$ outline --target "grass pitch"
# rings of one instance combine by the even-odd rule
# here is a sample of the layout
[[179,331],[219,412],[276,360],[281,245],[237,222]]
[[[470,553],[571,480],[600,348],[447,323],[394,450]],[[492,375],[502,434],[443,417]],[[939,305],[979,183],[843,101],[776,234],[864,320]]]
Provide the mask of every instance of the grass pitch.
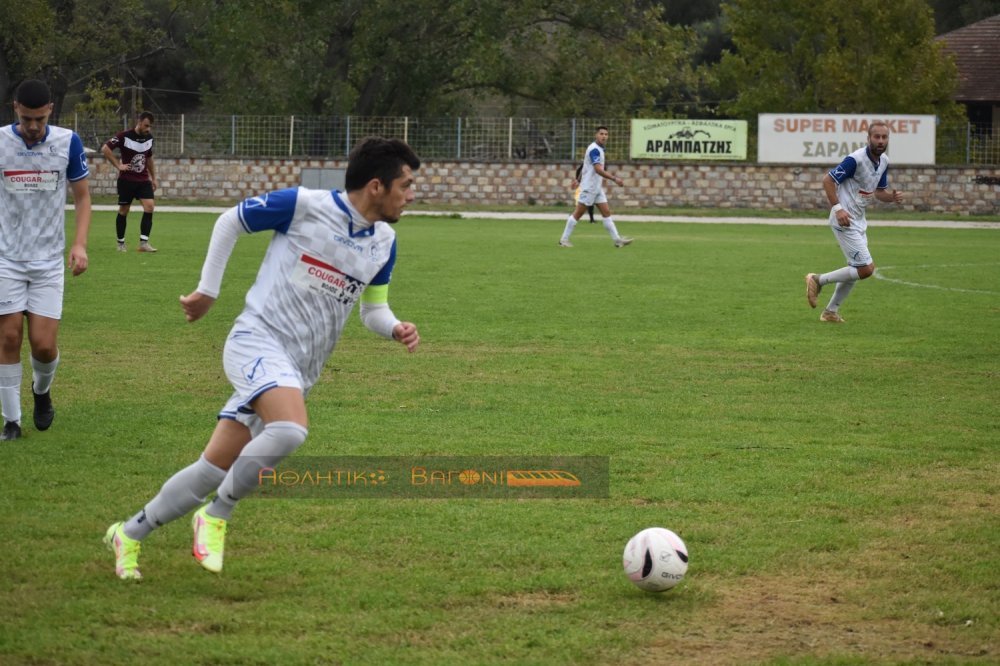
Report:
[[[101,540],[106,526],[141,508],[170,474],[198,457],[229,390],[221,368],[221,346],[266,246],[265,234],[242,238],[228,268],[221,299],[202,322],[186,324],[176,299],[195,288],[214,216],[156,213],[156,255],[114,252],[112,213],[97,213],[90,238],[91,270],[67,281],[59,373],[52,391],[58,416],[48,433],[33,431],[27,397],[24,439],[3,446],[0,660],[3,664],[554,663],[816,664],[989,663],[1000,659],[1000,522],[997,496],[1000,386],[1000,231],[870,228],[871,249],[886,278],[860,282],[843,308],[844,325],[821,324],[805,302],[802,275],[844,265],[827,228],[620,223],[636,244],[616,250],[600,225],[578,225],[572,250],[556,247],[563,223],[406,218],[399,224],[399,258],[389,298],[397,315],[418,323],[424,343],[413,356],[353,321],[309,399],[310,433],[301,455],[607,455],[612,460],[609,500],[251,499],[242,503],[230,524],[225,572],[213,577],[193,561],[187,520],[168,525],[143,542],[141,584],[119,582]],[[631,534],[654,524],[675,530],[692,553],[687,579],[671,592],[656,596],[636,590],[621,573],[621,551]]]

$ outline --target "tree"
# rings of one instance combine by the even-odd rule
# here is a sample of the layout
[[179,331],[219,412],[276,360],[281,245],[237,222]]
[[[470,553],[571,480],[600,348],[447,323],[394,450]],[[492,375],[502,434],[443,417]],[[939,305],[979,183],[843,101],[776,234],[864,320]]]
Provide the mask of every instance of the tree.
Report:
[[716,69],[724,101],[719,109],[723,114],[755,120],[760,112],[900,113],[934,113],[946,119],[960,118],[963,112],[951,98],[957,82],[957,70],[935,41],[932,13],[923,0],[898,0],[888,3],[877,0],[856,0],[848,4],[834,0],[817,0],[808,3],[794,0],[728,0],[722,9],[731,29],[735,50],[726,52]]
[[204,98],[211,108],[248,113],[284,113],[394,115],[448,114],[468,109],[471,101],[492,95],[508,99],[511,110],[527,103],[553,114],[620,114],[652,104],[655,94],[677,77],[687,75],[693,42],[691,32],[665,24],[656,7],[642,8],[641,3],[612,6],[596,0],[409,0],[344,0],[332,3],[320,0],[245,0],[241,2],[193,3],[185,7],[198,31],[191,41],[199,65],[208,75]]
[[[121,75],[120,70],[147,59],[169,47],[164,41],[164,32],[156,27],[149,27],[149,13],[143,0],[16,0],[0,0],[0,64],[0,84],[7,100],[11,98],[14,87],[27,78],[39,78],[46,81],[52,90],[56,118],[60,114],[67,92],[81,91],[93,81],[106,83]],[[17,17],[15,22],[6,17]]]
[[[6,101],[12,99],[14,90],[20,82],[31,77],[27,74],[40,71],[44,63],[50,60],[47,36],[53,33],[54,13],[46,0],[0,0],[0,29],[0,91],[6,106]],[[17,16],[17,21],[7,18]]]

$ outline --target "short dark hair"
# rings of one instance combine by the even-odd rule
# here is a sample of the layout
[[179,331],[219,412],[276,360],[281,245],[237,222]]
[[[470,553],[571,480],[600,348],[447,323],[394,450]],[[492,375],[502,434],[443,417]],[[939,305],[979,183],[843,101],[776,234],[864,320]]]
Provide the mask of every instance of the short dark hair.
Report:
[[604,125],[600,125],[602,126],[598,126],[595,130],[595,133],[600,131],[601,130],[610,131],[608,127]]
[[144,111],[138,115],[138,119],[141,123],[142,120],[148,119],[151,123],[155,121],[154,115],[150,112]]
[[51,92],[47,84],[41,80],[33,79],[23,81],[17,88],[13,99],[22,106],[31,109],[36,109],[45,106],[51,102]]
[[345,178],[345,190],[350,191],[360,190],[375,177],[384,185],[391,188],[391,182],[401,175],[404,164],[416,171],[420,166],[420,161],[408,144],[398,139],[388,139],[381,137],[365,137],[358,142],[350,153]]

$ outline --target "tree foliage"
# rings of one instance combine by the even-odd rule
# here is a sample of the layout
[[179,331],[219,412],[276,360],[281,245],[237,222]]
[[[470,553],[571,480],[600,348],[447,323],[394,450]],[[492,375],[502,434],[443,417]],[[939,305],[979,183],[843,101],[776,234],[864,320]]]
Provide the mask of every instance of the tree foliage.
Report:
[[7,99],[12,96],[13,88],[26,78],[39,78],[46,81],[52,89],[57,116],[67,92],[83,90],[94,81],[109,81],[120,75],[119,69],[133,62],[138,62],[166,48],[163,31],[149,22],[149,14],[143,0],[0,0],[0,43],[0,85]]
[[0,90],[8,101],[17,83],[31,76],[48,80],[56,96],[57,114],[62,103],[110,105],[106,95],[93,101],[88,92],[140,84],[155,91],[148,108],[164,112],[197,111],[255,114],[456,115],[489,112],[568,116],[705,115],[716,112],[753,118],[759,110],[782,110],[953,113],[949,98],[956,74],[933,42],[933,20],[950,29],[999,11],[1000,0],[860,0],[850,3],[823,0],[643,0],[615,5],[596,0],[95,0],[0,0]]
[[329,1],[245,0],[239,3],[217,2],[190,6],[198,32],[192,39],[197,60],[209,75],[204,90],[208,104],[217,109],[239,108],[247,113],[348,113],[370,115],[418,115],[451,113],[466,110],[477,98],[505,98],[513,108],[527,103],[546,112],[580,115],[621,114],[650,104],[658,91],[688,69],[693,41],[687,30],[666,25],[655,10],[634,5],[612,6],[593,0],[454,0],[445,4],[436,0],[357,0]]
[[720,107],[723,113],[736,117],[755,118],[760,112],[935,113],[946,118],[961,117],[960,109],[951,99],[957,79],[956,69],[934,40],[933,14],[923,0],[898,0],[888,3],[877,0],[856,0],[848,4],[834,0],[818,0],[808,3],[791,0],[728,0],[722,8],[731,31],[735,50],[725,53],[716,70],[726,102]]

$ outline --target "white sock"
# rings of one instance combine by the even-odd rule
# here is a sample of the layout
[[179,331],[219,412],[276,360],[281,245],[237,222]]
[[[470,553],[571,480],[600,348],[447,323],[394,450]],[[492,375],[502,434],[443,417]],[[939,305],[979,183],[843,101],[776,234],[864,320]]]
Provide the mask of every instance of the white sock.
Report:
[[604,228],[607,230],[611,237],[616,242],[620,240],[620,237],[614,222],[611,217],[603,217],[602,220]]
[[853,280],[851,281],[841,282],[837,283],[834,293],[829,303],[825,309],[832,312],[837,312],[840,306],[850,293],[857,282]]
[[20,396],[20,388],[22,377],[22,367],[20,362],[13,364],[0,364],[0,409],[4,422],[20,422],[21,417]]
[[568,242],[571,235],[578,221],[571,214],[567,220],[565,228],[563,234],[561,238],[561,242]]
[[304,441],[308,433],[306,428],[296,423],[288,421],[274,421],[266,425],[261,433],[250,441],[244,448],[218,487],[218,494],[206,510],[210,516],[229,520],[233,509],[238,501],[258,488],[261,469],[275,467],[286,457],[292,454]]
[[46,393],[50,390],[60,358],[57,350],[57,357],[52,361],[48,363],[43,363],[31,356],[31,363],[33,371],[33,379],[32,388],[35,394],[42,394]]
[[818,277],[820,286],[833,282],[840,283],[859,280],[859,275],[858,271],[855,267],[847,266],[831,272],[822,274]]
[[153,530],[186,514],[204,502],[209,493],[217,487],[226,476],[226,471],[210,463],[202,455],[196,462],[179,471],[166,481],[159,492],[144,508],[125,523],[123,530],[128,537],[139,540],[143,539]]

